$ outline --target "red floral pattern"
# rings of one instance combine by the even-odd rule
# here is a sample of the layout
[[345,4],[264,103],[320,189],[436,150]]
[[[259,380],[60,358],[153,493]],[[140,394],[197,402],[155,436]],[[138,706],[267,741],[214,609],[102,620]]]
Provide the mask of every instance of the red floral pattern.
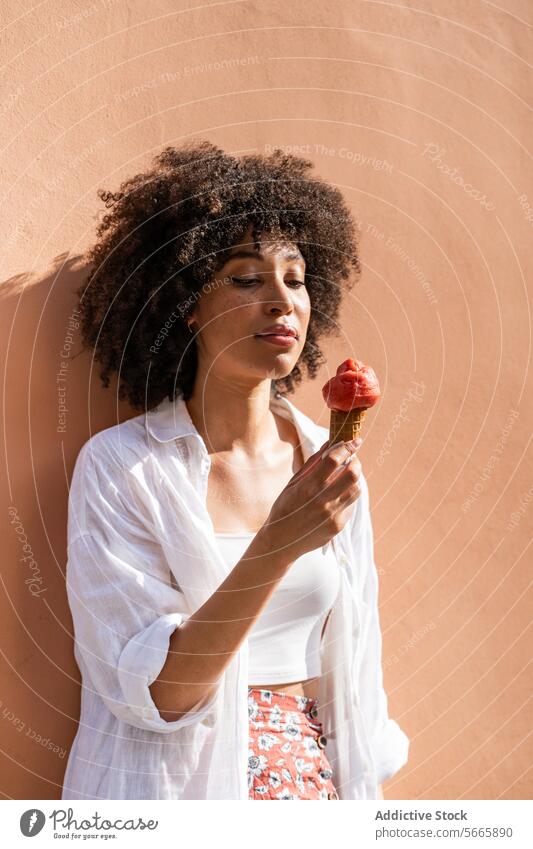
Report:
[[248,783],[249,799],[312,800],[339,799],[332,781],[332,770],[325,752],[326,739],[323,733],[322,725],[316,718],[318,699],[250,687],[248,691],[249,731]]

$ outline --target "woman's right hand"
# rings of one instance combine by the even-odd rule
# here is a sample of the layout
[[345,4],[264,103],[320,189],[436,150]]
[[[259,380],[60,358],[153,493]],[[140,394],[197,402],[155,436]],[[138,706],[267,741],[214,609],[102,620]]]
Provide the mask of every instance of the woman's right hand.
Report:
[[291,479],[274,502],[267,520],[259,532],[268,539],[270,550],[287,555],[291,562],[303,554],[323,546],[342,530],[349,518],[353,504],[360,495],[358,480],[361,473],[361,465],[356,452],[363,441],[359,438],[349,442],[340,442],[328,450],[328,439]]

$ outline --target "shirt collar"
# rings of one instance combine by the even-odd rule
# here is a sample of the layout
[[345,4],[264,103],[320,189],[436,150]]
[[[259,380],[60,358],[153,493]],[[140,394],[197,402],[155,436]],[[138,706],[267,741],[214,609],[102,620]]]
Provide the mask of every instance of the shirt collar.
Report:
[[[167,398],[154,409],[146,412],[145,417],[145,427],[152,437],[161,443],[191,436],[202,438],[192,420],[182,395],[178,395],[175,400],[171,401]],[[297,431],[306,458],[317,450],[325,440],[324,427],[318,425],[310,418],[301,411],[287,398],[279,393],[272,392],[270,398],[270,409],[293,422]]]

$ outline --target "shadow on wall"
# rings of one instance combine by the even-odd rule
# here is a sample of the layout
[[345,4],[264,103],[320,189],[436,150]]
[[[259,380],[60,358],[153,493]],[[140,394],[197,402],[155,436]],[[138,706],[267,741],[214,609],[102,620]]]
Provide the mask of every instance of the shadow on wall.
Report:
[[99,380],[100,364],[92,362],[91,352],[82,353],[75,291],[87,277],[89,269],[82,257],[63,254],[54,259],[51,270],[40,278],[23,273],[3,282],[0,288],[0,337],[2,341],[5,469],[2,581],[7,614],[2,619],[2,676],[4,684],[0,701],[0,744],[13,798],[59,799],[66,760],[79,718],[79,673],[73,657],[72,623],[65,590],[66,541],[68,494],[73,467],[81,446],[96,432],[137,415],[127,403],[118,401],[116,380],[105,390]]

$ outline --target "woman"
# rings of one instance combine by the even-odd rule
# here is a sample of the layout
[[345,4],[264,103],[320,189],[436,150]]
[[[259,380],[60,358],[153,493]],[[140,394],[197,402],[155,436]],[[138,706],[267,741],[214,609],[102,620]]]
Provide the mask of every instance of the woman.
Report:
[[283,153],[235,158],[205,141],[162,151],[153,170],[130,179],[115,193],[99,193],[111,211],[100,225],[87,287],[80,291],[84,340],[102,366],[103,385],[117,371],[120,397],[146,412],[93,436],[79,452],[69,499],[67,586],[75,633],[75,654],[82,676],[81,718],[65,774],[63,798],[268,799],[333,799],[382,798],[381,783],[407,762],[408,739],[388,714],[381,672],[381,641],[367,484],[356,451],[361,441],[327,447],[328,428],[315,424],[285,397],[302,378],[302,365],[312,379],[323,359],[317,341],[334,329],[343,288],[360,272],[354,223],[339,191],[307,174],[312,163]]

